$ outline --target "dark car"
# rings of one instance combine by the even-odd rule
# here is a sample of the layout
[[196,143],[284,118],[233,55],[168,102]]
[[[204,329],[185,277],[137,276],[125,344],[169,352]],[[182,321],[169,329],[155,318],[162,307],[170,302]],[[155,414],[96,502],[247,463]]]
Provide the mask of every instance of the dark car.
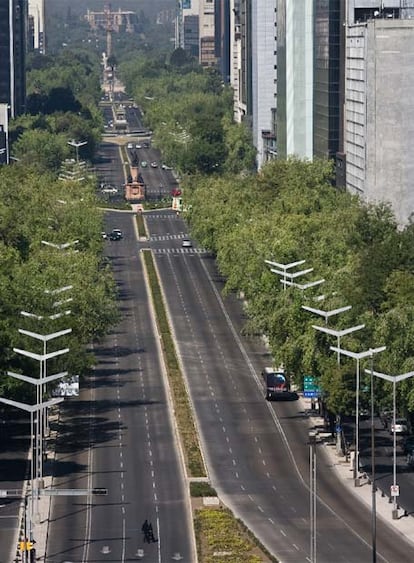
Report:
[[113,229],[109,235],[109,239],[112,241],[117,241],[122,239],[123,237],[122,231],[119,229]]

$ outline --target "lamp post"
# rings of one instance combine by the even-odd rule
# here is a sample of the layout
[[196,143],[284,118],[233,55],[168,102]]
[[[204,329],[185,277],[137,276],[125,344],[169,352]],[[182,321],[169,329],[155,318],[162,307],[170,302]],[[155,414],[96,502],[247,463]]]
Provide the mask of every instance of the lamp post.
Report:
[[356,359],[356,424],[355,447],[354,470],[354,485],[359,487],[359,426],[359,402],[360,380],[360,360],[369,357],[371,357],[375,354],[385,350],[385,347],[381,347],[357,353],[331,346],[331,350],[340,354]]
[[341,337],[345,336],[359,330],[363,329],[365,327],[365,323],[360,325],[357,325],[346,329],[338,330],[331,329],[327,327],[322,327],[315,325],[311,325],[314,329],[336,337],[337,339],[337,354],[338,366],[340,363],[340,343]]
[[[12,400],[0,397],[0,402],[20,409],[30,413],[31,429],[31,449],[32,453],[31,466],[31,496],[29,528],[29,537],[31,541],[33,537],[34,509],[33,498],[38,498],[39,484],[36,478],[36,489],[34,485],[35,480],[34,475],[34,458],[33,435],[34,437],[33,428],[33,415],[35,412],[39,413],[41,406],[38,404],[34,405],[30,405]],[[54,398],[43,404],[48,408],[62,402],[64,398]],[[9,374],[14,377],[21,374]],[[37,414],[37,419],[39,418],[39,414]],[[39,380],[33,380],[37,382]]]
[[272,268],[271,271],[278,274],[283,276],[283,280],[281,280],[284,285],[284,289],[286,289],[285,281],[288,276],[291,277],[291,281],[293,281],[292,276],[288,272],[288,270],[301,265],[307,261],[305,260],[301,260],[286,264],[279,263],[265,259],[265,263],[271,266],[275,266],[281,270],[277,270]]
[[75,147],[76,151],[76,162],[79,163],[79,147],[86,145],[89,142],[87,141],[82,141],[76,142],[76,141],[72,139],[72,140],[67,142],[70,146]]
[[353,307],[350,305],[328,311],[324,311],[320,309],[314,308],[308,306],[302,305],[302,309],[307,310],[305,311],[311,312],[320,316],[324,317],[325,321],[325,324],[327,324],[330,317],[347,311],[351,309]]
[[309,439],[310,471],[310,563],[316,563],[316,549],[317,545],[316,540],[317,539],[316,532],[316,509],[317,493],[316,486],[317,482],[316,477],[316,443],[317,431],[309,431]]
[[396,383],[404,380],[414,376],[414,371],[402,374],[395,376],[388,375],[380,372],[372,371],[373,375],[382,379],[392,382],[393,386],[393,429],[394,427],[393,436],[393,485],[391,489],[391,495],[393,499],[393,503],[392,516],[393,519],[398,519],[398,511],[397,504],[398,488],[396,474],[396,434],[395,430],[396,420]]
[[42,480],[43,476],[42,458],[43,456],[43,396],[42,392],[43,386],[47,377],[47,360],[69,352],[69,348],[66,348],[52,352],[47,353],[47,342],[56,338],[70,333],[73,330],[70,328],[46,335],[43,335],[22,329],[18,329],[19,333],[34,338],[43,342],[43,354],[37,354],[18,348],[13,348],[13,351],[19,354],[39,361],[40,371],[39,379],[41,383],[36,386],[37,392],[37,404],[40,404],[40,416],[38,416],[38,423],[36,427],[37,443],[37,450],[38,454],[37,459],[36,473],[37,479]]
[[289,286],[297,288],[301,290],[305,290],[319,285],[325,282],[325,279],[319,279],[321,280],[317,280],[303,284],[301,284],[294,282],[286,280],[281,280],[279,281],[285,285],[285,286]]
[[42,240],[41,239],[41,243],[44,245],[49,246],[55,248],[59,250],[64,250],[70,247],[79,243],[79,240],[71,241],[73,242],[68,242],[61,244],[52,243],[48,241]]

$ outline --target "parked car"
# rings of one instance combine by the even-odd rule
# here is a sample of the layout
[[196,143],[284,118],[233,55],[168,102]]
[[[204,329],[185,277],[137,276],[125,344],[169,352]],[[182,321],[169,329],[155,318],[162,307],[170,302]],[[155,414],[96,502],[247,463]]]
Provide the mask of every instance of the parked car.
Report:
[[393,433],[400,434],[406,434],[408,431],[408,424],[406,419],[404,418],[398,418],[394,421],[396,422],[391,422],[390,429],[390,433],[393,434]]
[[129,149],[133,149],[133,143],[129,142],[131,143],[128,143],[127,148]]
[[144,148],[148,148],[146,149],[150,148],[150,143],[146,141],[142,143],[142,147]]
[[182,247],[187,248],[191,248],[192,246],[192,241],[190,239],[186,238],[185,237],[182,241]]
[[142,168],[146,168],[148,165],[146,161],[141,161],[141,166]]
[[140,144],[136,144],[135,147],[137,149],[141,149],[142,147],[142,145]]
[[152,168],[156,168],[158,167],[158,163],[156,161],[152,161],[154,162],[151,162],[151,166]]
[[172,170],[172,167],[169,166],[165,164],[162,164],[162,169],[165,170]]
[[107,236],[106,232],[101,232],[102,239],[108,239],[108,234]]

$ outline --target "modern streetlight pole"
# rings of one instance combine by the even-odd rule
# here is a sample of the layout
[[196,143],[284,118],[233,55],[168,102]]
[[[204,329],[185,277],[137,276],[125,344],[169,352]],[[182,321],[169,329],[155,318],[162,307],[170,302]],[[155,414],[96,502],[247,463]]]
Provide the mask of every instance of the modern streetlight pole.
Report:
[[393,499],[393,503],[392,516],[393,519],[398,519],[398,512],[397,503],[398,489],[396,473],[396,434],[395,430],[396,418],[396,384],[399,382],[414,376],[414,371],[402,374],[395,376],[388,375],[380,372],[373,371],[373,375],[387,381],[392,382],[393,386],[393,429],[394,427],[393,436],[393,485],[391,489],[391,495]]
[[42,387],[47,378],[46,371],[46,364],[47,360],[69,352],[69,347],[49,353],[46,350],[47,342],[56,338],[70,333],[73,329],[67,329],[47,335],[43,335],[22,329],[18,329],[21,334],[34,338],[43,342],[43,354],[37,354],[18,348],[13,348],[14,352],[39,361],[40,370],[40,374],[39,378],[40,384],[36,385],[37,393],[37,402],[40,406],[40,412],[38,416],[38,421],[36,427],[36,448],[37,452],[36,477],[40,482],[43,477],[43,468],[42,464],[43,452],[43,400]]
[[355,447],[354,470],[354,486],[360,486],[359,475],[359,468],[360,464],[359,461],[360,457],[359,450],[359,415],[360,411],[359,404],[360,380],[360,360],[371,357],[375,354],[385,350],[385,347],[381,347],[357,353],[346,350],[342,348],[330,346],[331,350],[340,354],[356,359],[356,430]]
[[[278,268],[283,271],[281,271],[281,272],[277,270],[271,269],[271,271],[278,274],[283,276],[282,284],[283,283],[285,283],[288,275],[288,270],[301,265],[305,263],[307,261],[305,260],[301,260],[286,264],[278,263],[273,261],[267,260],[265,260],[265,263],[271,266],[277,267]],[[286,289],[286,287],[284,284],[284,289]]]
[[79,240],[71,241],[73,242],[68,242],[61,244],[57,244],[53,243],[43,240],[41,240],[41,243],[47,246],[49,246],[55,248],[59,250],[64,250],[70,247],[79,243]]
[[[33,414],[38,412],[37,417],[39,419],[39,412],[41,408],[40,404],[30,405],[12,400],[0,397],[0,402],[20,409],[30,413],[31,423],[31,448],[32,452],[31,473],[31,491],[30,498],[31,496],[30,513],[29,536],[30,540],[33,540],[34,509],[33,498],[38,499],[39,484],[34,475],[34,466],[33,429]],[[63,398],[53,398],[42,405],[49,408],[63,401]],[[14,378],[17,375],[21,378],[20,374],[11,374]],[[36,486],[33,485],[36,481]],[[39,380],[33,380],[37,382]]]
[[341,337],[345,336],[359,330],[363,329],[365,327],[365,323],[360,325],[355,326],[345,329],[341,330],[337,330],[331,329],[327,327],[322,327],[315,325],[311,325],[314,329],[336,337],[337,339],[337,351],[338,366],[340,363],[340,343]]
[[70,146],[75,147],[76,151],[76,162],[79,163],[79,147],[86,145],[89,142],[87,141],[80,141],[76,142],[76,141],[72,139],[72,140],[67,142]]
[[349,310],[353,307],[350,305],[328,311],[324,311],[320,309],[314,308],[308,306],[302,305],[302,309],[307,310],[305,311],[311,312],[320,316],[324,317],[326,326],[329,318],[336,315]]
[[317,485],[316,473],[317,469],[316,462],[316,440],[317,432],[313,431],[309,431],[309,438],[310,470],[310,563],[316,563],[317,539],[316,517],[317,495],[316,485]]

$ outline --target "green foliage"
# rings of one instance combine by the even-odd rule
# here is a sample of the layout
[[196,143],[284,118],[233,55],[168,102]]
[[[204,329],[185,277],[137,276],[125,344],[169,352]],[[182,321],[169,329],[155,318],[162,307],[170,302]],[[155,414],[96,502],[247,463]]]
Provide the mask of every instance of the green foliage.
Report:
[[190,497],[199,497],[218,496],[215,490],[208,482],[203,482],[191,481],[190,484]]
[[[329,347],[337,343],[330,336],[313,330],[312,324],[323,324],[322,320],[303,310],[302,304],[328,310],[350,304],[353,309],[329,321],[333,328],[340,329],[364,323],[366,328],[346,337],[340,345],[346,349],[360,351],[386,344],[387,350],[375,358],[375,369],[392,375],[414,370],[414,278],[412,273],[414,262],[413,225],[400,231],[388,206],[366,206],[353,196],[332,187],[332,167],[328,161],[307,162],[293,159],[269,162],[257,175],[241,175],[237,172],[219,177],[194,176],[185,180],[183,186],[187,216],[194,236],[202,245],[215,253],[220,271],[226,277],[226,291],[244,291],[249,319],[246,330],[251,333],[266,334],[276,363],[283,363],[295,383],[300,386],[303,374],[311,374],[319,378],[329,407],[334,413],[351,413],[355,408],[355,362],[343,357],[339,366]],[[264,260],[287,263],[306,258],[306,267],[313,267],[314,271],[305,280],[325,278],[325,285],[305,291],[289,288],[284,291],[279,277],[270,271]],[[409,380],[399,386],[399,404],[403,412],[414,409],[414,383]],[[376,397],[379,405],[390,401],[390,388],[386,383],[376,382]],[[322,292],[328,297],[320,303],[312,299]]]
[[[91,358],[85,347],[94,339],[103,336],[118,318],[115,302],[115,288],[111,271],[101,263],[102,241],[100,234],[102,230],[102,216],[97,207],[93,185],[56,181],[51,174],[41,173],[39,168],[27,167],[19,162],[13,166],[0,168],[0,288],[2,299],[0,310],[0,344],[2,351],[0,366],[3,373],[12,367],[14,371],[30,374],[36,367],[33,361],[16,355],[13,351],[13,346],[40,353],[39,342],[19,334],[18,327],[45,334],[72,327],[72,333],[59,339],[59,346],[71,348],[69,353],[50,362],[50,369],[82,375],[91,365]],[[30,395],[31,389],[6,376],[0,382],[0,392],[3,396],[23,398]],[[59,299],[47,292],[68,285],[74,286],[65,296],[74,298],[70,305],[71,314],[54,319],[49,317],[67,307],[52,305]],[[42,240],[57,244],[78,240],[77,248],[78,252],[58,250],[42,244]],[[22,317],[20,311],[25,311],[44,318],[40,319]],[[31,131],[32,134],[45,132]],[[63,205],[59,200],[68,202]]]
[[214,69],[204,69],[178,48],[167,63],[166,57],[159,56],[149,60],[138,57],[130,61],[124,61],[120,66],[120,72],[127,89],[143,109],[147,126],[154,132],[153,142],[162,152],[166,161],[182,174],[198,174],[215,175],[223,171],[244,172],[253,170],[255,152],[252,146],[250,137],[244,125],[231,124],[232,96],[231,90],[223,85],[220,75]]

